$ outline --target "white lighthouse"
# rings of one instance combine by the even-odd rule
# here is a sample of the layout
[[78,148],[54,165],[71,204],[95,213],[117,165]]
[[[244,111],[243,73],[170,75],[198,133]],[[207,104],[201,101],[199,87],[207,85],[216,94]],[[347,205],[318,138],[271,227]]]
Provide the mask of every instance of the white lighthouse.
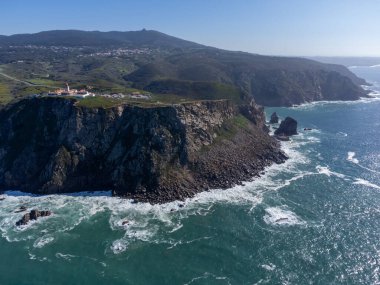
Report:
[[70,88],[68,83],[66,81],[66,90],[69,94],[70,91]]

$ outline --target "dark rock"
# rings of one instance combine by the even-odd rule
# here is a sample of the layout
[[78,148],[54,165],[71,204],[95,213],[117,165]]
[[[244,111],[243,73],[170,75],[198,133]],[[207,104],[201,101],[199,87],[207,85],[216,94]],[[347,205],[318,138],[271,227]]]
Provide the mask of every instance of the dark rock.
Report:
[[45,211],[31,210],[30,213],[25,214],[20,220],[16,222],[16,226],[26,225],[27,224],[32,220],[36,220],[40,217],[46,217],[51,215],[53,213],[50,211]]
[[312,130],[312,128],[304,128],[304,131],[308,131]]
[[5,197],[0,197],[0,201],[6,200],[5,199]]
[[122,223],[122,225],[126,225],[130,223],[129,222],[128,220],[124,220]]
[[268,123],[273,124],[277,124],[279,122],[279,118],[276,112],[275,112],[271,115],[270,122]]
[[275,138],[281,141],[290,141],[290,138],[287,136],[279,135],[275,135]]
[[275,135],[286,136],[296,135],[297,133],[297,121],[294,119],[290,117],[286,117],[285,120],[282,121],[279,127],[275,132]]
[[16,226],[19,226],[28,224],[30,220],[30,213],[28,213],[24,215],[20,220],[16,222]]

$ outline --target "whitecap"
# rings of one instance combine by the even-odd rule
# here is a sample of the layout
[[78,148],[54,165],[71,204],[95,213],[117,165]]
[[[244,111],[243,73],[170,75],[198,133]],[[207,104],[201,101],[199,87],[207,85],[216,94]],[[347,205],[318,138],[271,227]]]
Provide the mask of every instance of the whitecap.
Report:
[[44,236],[40,238],[39,238],[34,242],[33,247],[37,248],[41,248],[50,243],[55,239],[51,236]]
[[345,179],[346,177],[346,175],[332,171],[328,168],[330,167],[318,165],[317,167],[316,165],[317,172],[320,174],[328,176],[328,177],[335,176],[339,178]]
[[114,254],[119,254],[123,252],[127,249],[127,244],[125,240],[119,239],[114,241],[111,246],[111,250],[112,250]]
[[64,254],[59,252],[54,255],[58,258],[59,258],[67,260],[71,260],[73,258],[77,256],[69,254]]
[[355,158],[356,153],[351,151],[349,152],[348,152],[347,156],[347,160],[353,163],[358,164],[359,162],[359,160]]
[[298,217],[295,213],[289,210],[284,209],[280,207],[272,207],[265,209],[266,214],[265,214],[263,220],[264,218],[265,223],[273,225],[300,225],[305,223],[302,219]]
[[380,186],[372,183],[366,180],[360,178],[356,178],[354,182],[352,183],[354,184],[363,185],[371,188],[380,189]]
[[276,265],[275,265],[271,263],[267,264],[262,264],[261,267],[266,270],[271,271],[275,270],[276,269]]

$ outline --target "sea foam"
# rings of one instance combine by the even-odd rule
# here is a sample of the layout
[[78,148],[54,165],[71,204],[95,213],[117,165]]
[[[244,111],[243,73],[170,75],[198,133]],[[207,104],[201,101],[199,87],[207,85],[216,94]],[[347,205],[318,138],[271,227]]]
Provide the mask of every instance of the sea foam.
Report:
[[295,213],[289,210],[281,208],[282,207],[272,207],[265,209],[266,214],[265,215],[263,219],[264,219],[265,223],[272,225],[300,225],[305,223],[302,219],[298,217]]

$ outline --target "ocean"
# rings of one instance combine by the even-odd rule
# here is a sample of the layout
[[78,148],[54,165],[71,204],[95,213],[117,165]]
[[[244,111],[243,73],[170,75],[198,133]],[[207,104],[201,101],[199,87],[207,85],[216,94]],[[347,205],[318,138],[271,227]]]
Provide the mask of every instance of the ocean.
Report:
[[[110,196],[110,192],[84,193],[68,195],[33,196],[15,191],[6,192],[0,204],[0,284],[92,284],[275,284],[380,284],[380,66],[368,67],[352,67],[352,71],[372,83],[373,97],[354,102],[318,102],[291,108],[267,108],[266,112],[268,116],[275,110],[281,118],[291,116],[299,122],[299,134],[289,142],[282,142],[283,148],[290,158],[286,163],[269,167],[258,179],[230,189],[204,192],[182,203],[174,202],[162,205],[138,204]],[[54,214],[23,227],[17,228],[14,223],[23,215],[14,211],[23,205],[42,210],[52,210]],[[303,128],[313,128],[309,132]]]

